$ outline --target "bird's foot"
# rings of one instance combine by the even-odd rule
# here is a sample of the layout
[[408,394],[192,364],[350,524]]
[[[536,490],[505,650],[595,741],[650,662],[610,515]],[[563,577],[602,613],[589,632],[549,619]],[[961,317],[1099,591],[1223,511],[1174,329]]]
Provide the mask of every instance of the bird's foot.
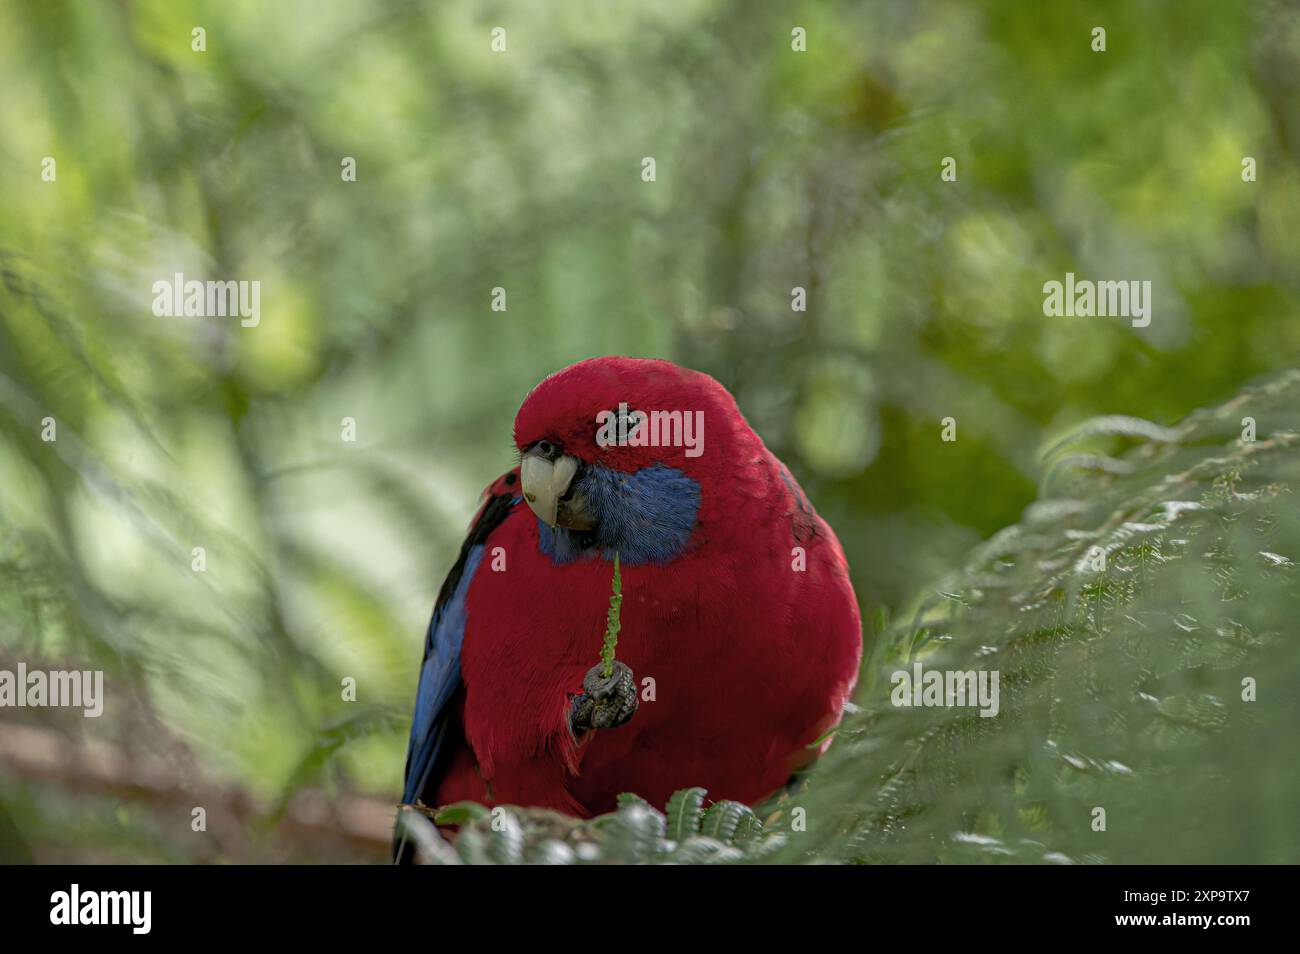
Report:
[[587,672],[583,680],[583,693],[574,699],[570,717],[570,726],[575,736],[580,736],[588,729],[615,728],[629,721],[637,709],[639,700],[634,676],[630,668],[621,662],[614,661],[611,676],[605,677],[603,673],[604,665],[599,663]]

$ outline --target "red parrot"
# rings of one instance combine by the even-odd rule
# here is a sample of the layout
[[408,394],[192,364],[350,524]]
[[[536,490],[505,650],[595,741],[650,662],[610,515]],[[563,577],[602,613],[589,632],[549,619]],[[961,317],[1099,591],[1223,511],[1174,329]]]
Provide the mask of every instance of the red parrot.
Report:
[[[841,545],[791,475],[748,425],[728,391],[710,377],[661,360],[603,357],[582,361],[547,377],[528,394],[515,419],[514,437],[521,464],[490,485],[455,564],[440,591],[428,630],[406,765],[404,803],[437,806],[460,800],[545,807],[584,817],[612,810],[620,792],[634,792],[660,806],[679,787],[702,785],[712,798],[755,804],[776,790],[828,745],[809,747],[836,724],[857,680],[862,644],[859,612]],[[623,600],[614,676],[603,679],[599,663],[615,553],[620,557]]]

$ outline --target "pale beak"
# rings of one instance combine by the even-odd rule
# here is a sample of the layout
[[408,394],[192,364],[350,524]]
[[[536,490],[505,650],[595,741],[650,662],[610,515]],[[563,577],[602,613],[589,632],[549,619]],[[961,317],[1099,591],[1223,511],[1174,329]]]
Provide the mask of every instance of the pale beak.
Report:
[[524,497],[529,506],[540,519],[550,526],[562,525],[573,526],[572,518],[577,515],[570,512],[569,501],[562,502],[578,469],[579,459],[569,456],[561,456],[552,461],[537,453],[529,452],[524,455],[521,464],[521,482]]

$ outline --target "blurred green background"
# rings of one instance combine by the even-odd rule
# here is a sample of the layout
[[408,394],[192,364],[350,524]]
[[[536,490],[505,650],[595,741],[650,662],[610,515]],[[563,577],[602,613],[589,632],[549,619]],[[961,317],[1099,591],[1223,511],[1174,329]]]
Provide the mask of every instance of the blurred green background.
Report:
[[[512,416],[529,388],[549,372],[596,353],[666,357],[718,377],[771,448],[786,461],[845,545],[864,614],[900,611],[1034,500],[1052,437],[1095,413],[1133,414],[1166,425],[1297,359],[1300,337],[1300,13],[1292,3],[735,2],[164,2],[7,1],[0,13],[0,663],[106,669],[108,714],[0,709],[0,853],[10,860],[381,860],[384,810],[397,793],[426,616],[483,487],[510,464]],[[1141,330],[1120,319],[1044,318],[1042,285],[1070,271],[1082,278],[1152,280],[1153,322]],[[153,316],[151,283],[180,271],[188,278],[261,281],[261,323]],[[192,807],[209,808],[209,832],[191,832]],[[958,441],[938,439],[946,416],[957,418]],[[807,312],[791,310],[793,287],[807,289]],[[792,28],[806,30],[807,52],[791,50]],[[1107,29],[1107,51],[1091,50],[1095,26]],[[506,29],[506,52],[492,52],[493,27]],[[1242,181],[1245,156],[1257,160],[1258,181]],[[946,156],[956,158],[957,181],[939,178]],[[56,419],[57,441],[41,440],[43,418]],[[490,308],[496,286],[507,289],[507,311]],[[655,158],[656,181],[642,181],[642,158]]]

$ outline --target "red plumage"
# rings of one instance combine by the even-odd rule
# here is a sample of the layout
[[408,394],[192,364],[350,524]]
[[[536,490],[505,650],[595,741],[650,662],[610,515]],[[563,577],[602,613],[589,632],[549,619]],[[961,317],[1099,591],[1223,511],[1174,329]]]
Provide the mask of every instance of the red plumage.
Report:
[[[746,423],[729,393],[710,377],[659,361],[603,357],[580,363],[547,378],[527,397],[516,418],[516,444],[522,449],[545,437],[562,441],[566,451],[584,461],[628,474],[657,463],[680,469],[700,486],[697,521],[688,546],[670,562],[622,566],[623,605],[617,654],[641,683],[652,678],[654,694],[625,726],[572,736],[568,712],[587,670],[597,662],[610,592],[611,562],[599,557],[557,564],[540,549],[540,521],[527,506],[515,506],[486,539],[487,552],[505,554],[505,571],[491,571],[487,555],[469,583],[460,667],[464,689],[454,700],[455,746],[432,802],[439,805],[462,799],[548,807],[583,816],[611,810],[618,792],[632,791],[659,805],[681,786],[703,785],[712,797],[756,804],[818,754],[809,745],[836,723],[857,679],[861,650],[860,618],[844,555],[832,529],[815,514],[793,478]],[[702,455],[689,458],[680,447],[600,447],[596,440],[596,413],[622,402],[636,409],[704,411],[705,441]],[[511,493],[517,479],[506,474],[488,492]],[[805,569],[797,571],[798,547],[804,552]]]

